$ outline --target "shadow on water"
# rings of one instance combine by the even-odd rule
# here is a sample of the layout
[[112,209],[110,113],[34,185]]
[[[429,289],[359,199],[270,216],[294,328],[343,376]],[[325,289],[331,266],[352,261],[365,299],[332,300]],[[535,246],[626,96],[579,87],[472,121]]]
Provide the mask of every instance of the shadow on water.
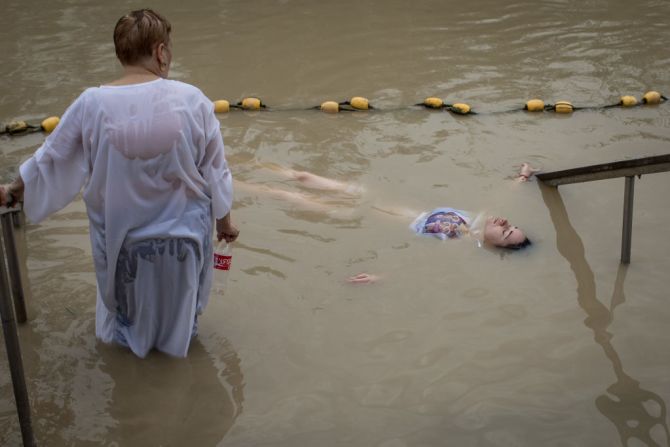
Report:
[[[594,273],[586,260],[584,246],[577,232],[571,224],[564,204],[557,188],[540,185],[543,199],[549,211],[556,233],[556,241],[558,250],[569,263],[577,282],[577,296],[579,305],[586,313],[585,325],[594,332],[594,339],[603,349],[605,354],[612,364],[617,381],[608,387],[606,392],[596,398],[595,404],[599,411],[613,423],[617,429],[623,446],[627,446],[634,438],[648,446],[667,446],[670,435],[667,422],[667,412],[665,403],[659,395],[640,387],[640,383],[625,373],[622,362],[611,342],[612,334],[607,331],[607,327],[612,323],[615,308],[626,300],[623,291],[627,268],[623,263],[619,267],[609,308],[597,299]],[[652,435],[655,429],[665,435],[665,444],[660,444]]]
[[187,359],[176,359],[153,351],[146,359],[139,359],[125,349],[99,344],[99,348],[104,364],[101,369],[112,377],[114,384],[110,408],[110,413],[118,425],[108,433],[109,446],[144,445],[178,446],[193,445],[215,445],[222,440],[242,412],[243,396],[243,376],[241,372],[239,357],[225,339],[215,353],[209,352],[197,338],[192,344]]

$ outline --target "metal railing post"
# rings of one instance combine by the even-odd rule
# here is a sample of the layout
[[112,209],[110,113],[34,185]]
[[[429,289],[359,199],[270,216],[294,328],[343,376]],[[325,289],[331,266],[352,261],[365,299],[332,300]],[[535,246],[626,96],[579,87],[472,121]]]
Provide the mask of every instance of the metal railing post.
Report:
[[621,264],[630,264],[631,248],[634,193],[634,177],[653,173],[670,172],[670,154],[661,155],[594,165],[564,170],[540,173],[535,176],[546,185],[557,187],[561,185],[588,182],[592,181],[625,177],[625,182],[621,254]]
[[630,264],[631,247],[633,210],[634,194],[634,188],[635,180],[634,176],[626,176],[625,180],[624,201],[623,212],[622,239],[621,258],[621,264]]
[[14,303],[14,308],[16,319],[18,323],[23,323],[27,321],[27,315],[24,291],[21,277],[21,273],[14,229],[15,223],[14,215],[18,218],[18,212],[10,212],[2,215],[2,231],[7,260],[7,265],[10,281],[10,288]]
[[[8,274],[5,262],[5,253],[0,251],[0,314],[12,381],[22,438],[24,446],[29,447],[36,446],[31,420],[30,407],[22,360],[16,322],[8,279]],[[2,215],[1,224],[3,228],[12,224],[10,212]],[[7,248],[7,244],[5,239],[3,246]],[[7,258],[11,257],[11,253],[7,253]]]

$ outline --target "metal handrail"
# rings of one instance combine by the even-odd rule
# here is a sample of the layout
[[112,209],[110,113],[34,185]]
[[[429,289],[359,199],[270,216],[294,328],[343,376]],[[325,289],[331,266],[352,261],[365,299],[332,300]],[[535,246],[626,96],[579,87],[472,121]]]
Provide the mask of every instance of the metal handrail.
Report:
[[31,447],[37,446],[32,428],[30,407],[21,354],[17,326],[17,321],[26,322],[26,315],[24,285],[21,280],[20,267],[14,232],[15,225],[20,219],[21,209],[0,207],[0,223],[2,227],[2,241],[0,245],[3,249],[0,253],[0,314],[12,381],[22,437],[23,445]]
[[661,155],[594,165],[570,169],[536,174],[537,178],[546,185],[556,187],[560,185],[586,182],[614,178],[625,177],[622,235],[621,264],[629,264],[631,252],[634,188],[635,176],[639,177],[644,174],[664,172],[670,171],[670,154]]
[[22,208],[19,203],[18,207],[12,208],[0,207],[0,219],[2,219],[2,235],[5,247],[10,286],[14,304],[15,315],[18,323],[23,323],[27,321],[26,298],[26,284],[24,284],[19,258],[15,229],[21,226],[21,222],[23,218]]
[[587,166],[570,169],[536,174],[536,177],[544,183],[550,186],[557,186],[565,184],[577,183],[622,177],[638,176],[646,174],[670,171],[670,154],[661,155]]

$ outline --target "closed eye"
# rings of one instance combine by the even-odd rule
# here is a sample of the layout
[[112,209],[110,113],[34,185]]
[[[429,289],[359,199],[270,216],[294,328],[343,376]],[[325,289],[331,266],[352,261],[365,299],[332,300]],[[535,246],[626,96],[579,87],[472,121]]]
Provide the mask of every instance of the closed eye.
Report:
[[505,239],[509,238],[509,236],[513,233],[516,228],[515,226],[514,228],[512,228],[508,231],[506,235],[503,232],[503,239]]

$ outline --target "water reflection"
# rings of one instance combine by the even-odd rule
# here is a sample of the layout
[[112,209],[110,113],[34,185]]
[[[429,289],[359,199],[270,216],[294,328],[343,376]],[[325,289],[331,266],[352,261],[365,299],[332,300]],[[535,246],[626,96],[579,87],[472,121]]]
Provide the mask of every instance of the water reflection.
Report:
[[243,397],[243,376],[239,368],[240,360],[226,340],[217,340],[217,354],[209,351],[197,340],[191,344],[188,359],[177,359],[158,353],[152,353],[146,360],[138,359],[125,349],[99,344],[103,362],[101,369],[113,379],[114,385],[109,411],[117,424],[106,437],[114,445],[159,445],[172,446],[195,445],[215,445],[222,440],[242,411]]
[[634,439],[648,446],[667,446],[670,436],[667,420],[666,404],[658,394],[640,387],[640,383],[626,373],[620,358],[611,342],[612,334],[606,330],[613,321],[615,308],[626,300],[623,288],[628,267],[620,264],[609,309],[597,297],[594,273],[586,260],[584,246],[578,234],[571,224],[564,204],[557,188],[541,186],[542,196],[556,230],[558,251],[568,261],[577,281],[577,296],[579,305],[586,313],[585,325],[594,332],[594,339],[603,349],[605,354],[612,364],[617,381],[608,387],[606,392],[596,398],[595,403],[598,410],[614,424],[619,434],[623,446],[628,446]]
[[[71,445],[112,447],[144,445],[179,446],[216,446],[227,434],[243,410],[244,396],[244,380],[238,354],[223,336],[209,332],[192,342],[188,358],[176,359],[154,351],[145,359],[136,358],[129,350],[97,341],[93,337],[92,309],[78,316],[63,330],[59,321],[52,326],[40,321],[60,319],[58,314],[49,309],[40,308],[32,324],[19,327],[31,402],[35,434],[40,445],[57,446]],[[20,445],[20,434],[15,409],[8,397],[10,385],[4,374],[5,362],[0,367],[0,385],[3,391],[0,402],[0,446]],[[40,303],[44,303],[43,293],[36,293]],[[0,360],[5,357],[0,349]]]

